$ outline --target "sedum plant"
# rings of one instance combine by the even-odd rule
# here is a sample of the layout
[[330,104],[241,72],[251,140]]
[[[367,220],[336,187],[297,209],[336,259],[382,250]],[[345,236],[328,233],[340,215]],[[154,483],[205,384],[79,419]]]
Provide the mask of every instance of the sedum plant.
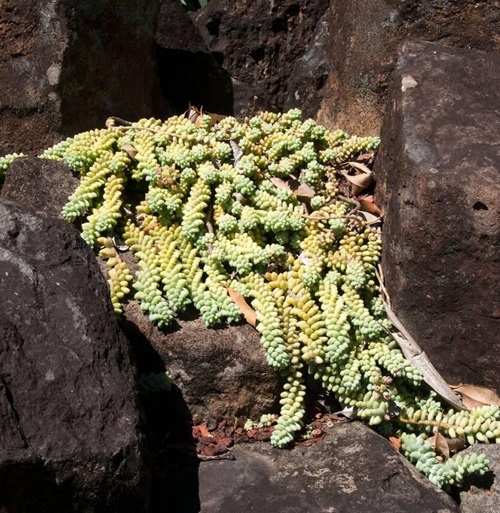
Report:
[[[215,121],[207,115],[173,117],[166,120],[144,119],[132,124],[109,118],[107,128],[78,134],[46,150],[41,157],[65,162],[80,175],[80,184],[64,207],[62,214],[70,222],[81,220],[82,237],[106,259],[113,307],[119,315],[124,300],[134,296],[152,321],[164,329],[188,308],[197,309],[208,327],[239,321],[250,309],[268,362],[282,376],[281,409],[271,440],[276,447],[286,447],[304,426],[306,380],[314,380],[362,419],[386,434],[402,434],[402,452],[438,486],[458,483],[467,472],[486,472],[485,458],[462,458],[440,463],[428,442],[436,430],[468,442],[500,442],[500,408],[485,407],[468,411],[448,410],[422,383],[423,376],[404,356],[391,334],[392,325],[386,313],[376,272],[381,252],[380,230],[360,211],[358,202],[350,196],[341,172],[345,163],[377,148],[379,138],[351,136],[341,130],[329,131],[310,120],[302,121],[299,109],[282,114],[263,112],[241,123],[231,116]],[[112,236],[123,240],[138,262],[139,270],[134,276],[119,255]],[[0,170],[5,170],[14,156],[0,158]]]

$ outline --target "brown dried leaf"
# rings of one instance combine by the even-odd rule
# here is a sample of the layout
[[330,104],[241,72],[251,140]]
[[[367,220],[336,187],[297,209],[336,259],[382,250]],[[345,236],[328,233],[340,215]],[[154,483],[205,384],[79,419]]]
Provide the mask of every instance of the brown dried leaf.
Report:
[[141,228],[142,231],[146,232],[150,231],[161,224],[157,222],[153,222]]
[[359,202],[362,210],[379,216],[383,216],[383,211],[376,205],[371,201],[367,199],[358,199]]
[[371,171],[368,173],[364,173],[356,175],[349,175],[347,171],[343,170],[341,173],[352,185],[352,193],[356,196],[371,185],[373,181],[373,174]]
[[297,180],[291,178],[285,181],[280,178],[276,177],[269,178],[273,184],[278,188],[291,191],[297,198],[302,199],[309,199],[314,196],[315,192],[310,186],[304,183],[301,183]]
[[447,460],[450,456],[450,450],[446,438],[438,431],[436,431],[435,435],[431,442],[437,456],[442,456]]
[[134,159],[138,152],[131,144],[127,143],[125,143],[121,148],[121,150],[125,151],[132,159]]
[[401,437],[391,436],[389,438],[389,441],[394,448],[398,451],[400,450],[401,442]]
[[227,117],[226,115],[214,114],[209,114],[210,116],[212,125],[214,125],[218,122]]
[[200,111],[195,107],[190,105],[189,109],[186,116],[192,123],[196,123],[196,121],[200,115]]
[[242,295],[236,291],[226,286],[227,291],[229,295],[233,301],[238,307],[243,315],[248,324],[254,327],[256,326],[256,313],[252,308],[246,301]]
[[194,122],[195,126],[198,127],[200,126],[203,116],[203,106],[199,109],[198,116],[197,116]]
[[465,442],[461,439],[457,438],[449,439],[447,438],[446,440],[451,454],[457,453],[465,448]]
[[366,211],[360,210],[357,212],[362,215],[368,224],[372,225],[381,222],[380,216],[373,215],[372,213]]
[[500,397],[493,390],[483,387],[471,385],[460,385],[458,386],[450,386],[453,390],[461,395],[464,405],[468,408],[480,407],[486,405],[500,406]]
[[369,161],[373,158],[374,154],[374,152],[368,152],[358,156],[356,160],[359,162],[362,161]]
[[372,172],[367,166],[361,163],[357,162],[348,162],[349,165],[354,168],[364,173],[371,174]]

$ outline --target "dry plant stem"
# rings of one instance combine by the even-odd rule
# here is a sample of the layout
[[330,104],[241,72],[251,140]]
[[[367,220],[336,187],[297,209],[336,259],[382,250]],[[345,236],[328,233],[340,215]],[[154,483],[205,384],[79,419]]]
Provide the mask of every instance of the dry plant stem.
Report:
[[397,342],[406,358],[419,370],[423,373],[425,383],[431,387],[441,398],[454,407],[460,410],[466,409],[458,395],[454,393],[444,379],[430,361],[425,353],[399,320],[390,305],[390,301],[387,301],[388,295],[387,291],[383,285],[383,272],[379,264],[377,274],[381,287],[382,295],[382,299],[387,315],[389,319],[396,329],[396,331],[387,330],[391,337]]

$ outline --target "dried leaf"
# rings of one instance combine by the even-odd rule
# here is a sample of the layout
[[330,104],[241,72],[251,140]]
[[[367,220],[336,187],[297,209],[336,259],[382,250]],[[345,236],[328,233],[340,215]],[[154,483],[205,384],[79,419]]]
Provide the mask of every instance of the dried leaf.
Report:
[[465,442],[461,439],[457,438],[449,439],[447,438],[446,440],[451,454],[457,453],[465,448]]
[[121,150],[125,151],[132,159],[134,159],[138,152],[138,150],[134,148],[131,144],[127,143],[125,143],[121,148]]
[[197,108],[190,105],[189,109],[186,116],[191,122],[196,124],[196,122],[200,115],[200,111]]
[[401,437],[391,436],[389,438],[389,441],[394,448],[398,451],[400,450],[401,442]]
[[238,307],[245,318],[248,324],[254,327],[256,326],[256,313],[252,308],[246,301],[242,295],[236,291],[226,286],[227,291],[229,295],[233,301]]
[[480,407],[486,405],[500,406],[500,397],[493,390],[483,387],[471,385],[460,385],[458,386],[450,386],[453,390],[461,395],[464,405],[468,408]]
[[157,222],[153,222],[141,228],[142,231],[146,232],[150,231],[161,224]]
[[194,123],[196,127],[199,127],[203,118],[203,106],[202,106],[199,111],[198,114]]
[[337,417],[342,416],[351,419],[355,419],[357,416],[357,412],[355,408],[353,407],[345,407],[343,410],[333,413],[332,416]]
[[372,213],[366,211],[360,210],[357,213],[362,215],[368,224],[372,225],[373,224],[377,224],[375,223],[381,222],[380,216],[373,215]]
[[365,165],[361,163],[357,162],[348,162],[349,165],[354,168],[364,173],[371,174],[372,174],[372,171]]
[[285,181],[277,177],[273,177],[269,180],[278,188],[291,191],[297,198],[302,199],[309,199],[313,197],[315,193],[313,189],[308,185],[304,183],[301,183],[297,180],[291,178]]
[[358,156],[356,160],[359,162],[362,161],[369,161],[373,158],[374,154],[373,152],[368,152]]
[[236,142],[232,140],[229,141],[229,142],[233,151],[234,161],[234,167],[237,168],[237,165],[243,155],[243,152]]
[[362,210],[379,216],[383,216],[383,211],[376,205],[371,201],[367,199],[358,199]]
[[447,460],[450,456],[450,450],[446,438],[437,430],[431,442],[437,456],[442,456]]
[[373,174],[371,171],[368,173],[364,173],[356,175],[349,175],[347,171],[343,170],[341,173],[352,185],[352,193],[356,196],[371,185],[373,181]]
[[214,114],[209,114],[210,116],[212,125],[214,125],[218,122],[227,117],[226,115]]
[[272,177],[271,179],[270,177],[270,181],[277,187],[284,190],[291,190],[290,185],[285,181],[280,178],[276,177]]

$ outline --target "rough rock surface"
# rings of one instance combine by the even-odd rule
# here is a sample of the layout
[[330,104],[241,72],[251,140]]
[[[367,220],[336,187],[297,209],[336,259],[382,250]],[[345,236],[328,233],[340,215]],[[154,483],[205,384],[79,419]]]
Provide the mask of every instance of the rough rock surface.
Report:
[[0,203],[0,288],[2,295],[0,310],[0,408],[2,421],[0,425],[0,510],[8,512],[56,511],[93,512],[145,511],[149,498],[149,473],[135,389],[135,374],[130,357],[130,349],[114,320],[106,286],[94,257],[74,228],[65,222],[32,214],[17,203],[2,199]]
[[199,473],[201,513],[236,513],[243,511],[250,513],[289,513],[384,512],[452,513],[458,511],[458,507],[448,495],[434,487],[401,457],[387,441],[361,423],[345,423],[334,427],[324,441],[307,447],[296,447],[291,451],[275,449],[268,444],[238,445],[232,450],[236,461],[218,461],[201,463]]
[[155,64],[153,43],[154,25],[158,4],[156,0],[141,3],[131,0],[93,0],[82,2],[70,0],[5,0],[0,11],[0,32],[3,50],[0,57],[0,155],[16,151],[37,153],[66,135],[103,125],[108,116],[117,115],[124,118],[134,119],[151,114],[155,81]]
[[[282,110],[289,95],[289,80],[310,82],[307,87],[321,87],[324,82],[325,64],[314,70],[314,79],[310,80],[307,76],[297,78],[292,75],[301,71],[310,74],[310,67],[304,66],[295,68],[297,61],[305,56],[321,18],[328,8],[328,0],[309,0],[305,1],[287,0],[280,2],[261,0],[254,2],[236,2],[225,0],[213,0],[204,8],[189,15],[198,31],[198,36],[193,32],[192,27],[182,16],[173,0],[166,0],[159,17],[156,40],[161,48],[159,66],[166,71],[163,85],[173,73],[182,83],[178,96],[185,104],[176,107],[181,111],[187,109],[187,101],[203,103],[206,110],[239,116],[251,115],[255,110],[273,108]],[[306,105],[311,94],[307,93],[303,100],[298,100],[301,106]],[[189,34],[189,37],[178,37],[179,33]],[[175,73],[167,71],[174,66]]]
[[499,205],[500,133],[500,101],[496,84],[500,82],[500,54],[444,47],[437,43],[406,43],[394,75],[389,97],[388,113],[375,166],[378,183],[378,201],[387,213],[383,233],[383,269],[395,312],[449,383],[472,383],[500,389],[498,366],[500,355],[499,323],[500,319],[500,209]]
[[10,199],[26,205],[40,213],[53,217],[60,217],[60,213],[70,194],[75,190],[79,183],[78,177],[72,175],[70,168],[65,163],[32,157],[18,158],[11,164],[0,192],[3,199]]
[[140,343],[140,339],[145,336],[161,357],[174,381],[179,388],[192,413],[201,417],[222,415],[230,417],[242,415],[255,418],[274,409],[279,395],[279,375],[266,363],[264,353],[259,341],[259,334],[248,325],[232,326],[215,330],[207,328],[201,318],[179,320],[176,328],[163,331],[158,330],[141,311],[137,302],[132,301],[125,308],[125,331],[129,339],[135,342],[135,346]]
[[384,110],[389,76],[396,63],[399,45],[406,40],[417,39],[439,42],[445,45],[493,51],[500,51],[500,39],[497,34],[500,21],[500,0],[405,0],[397,2],[393,0],[331,0],[331,20],[330,24],[331,42],[331,71],[325,91],[325,96],[319,116],[319,121],[331,127],[339,127],[360,135],[379,133]]
[[497,513],[500,502],[500,444],[494,445],[476,445],[466,449],[462,454],[473,453],[485,454],[489,461],[490,471],[483,476],[474,476],[469,479],[468,485],[464,490],[460,492],[460,513]]

